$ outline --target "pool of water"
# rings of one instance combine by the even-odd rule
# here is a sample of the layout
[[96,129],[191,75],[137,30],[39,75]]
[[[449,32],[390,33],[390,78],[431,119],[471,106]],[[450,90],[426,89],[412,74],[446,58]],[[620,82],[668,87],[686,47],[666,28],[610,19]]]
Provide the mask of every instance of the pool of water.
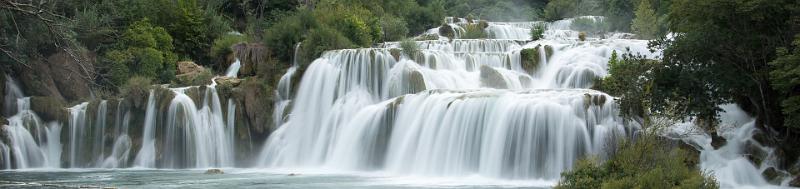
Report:
[[414,188],[475,188],[479,189],[500,188],[550,188],[556,181],[541,181],[535,180],[515,181],[491,179],[477,176],[447,177],[407,176],[391,176],[377,172],[365,173],[361,172],[351,173],[328,173],[324,171],[296,171],[253,169],[221,169],[226,173],[213,175],[205,174],[206,170],[173,170],[131,169],[50,169],[46,170],[22,170],[0,171],[0,188],[52,188],[75,187],[103,187],[126,188],[239,188],[310,189],[345,188],[395,188],[399,189]]

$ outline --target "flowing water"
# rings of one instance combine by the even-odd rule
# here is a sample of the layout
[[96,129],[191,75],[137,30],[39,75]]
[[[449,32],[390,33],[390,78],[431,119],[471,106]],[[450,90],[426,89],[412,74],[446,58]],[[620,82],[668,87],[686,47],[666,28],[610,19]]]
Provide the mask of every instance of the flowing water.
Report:
[[[0,141],[0,168],[12,170],[0,171],[0,187],[85,186],[118,186],[128,188],[178,187],[359,188],[549,188],[556,183],[560,173],[570,169],[575,161],[587,155],[605,156],[611,143],[630,136],[639,128],[635,125],[626,125],[618,115],[615,98],[601,92],[588,89],[595,78],[607,75],[608,61],[612,52],[641,54],[651,58],[659,58],[660,52],[647,50],[647,41],[624,38],[630,34],[591,34],[586,42],[577,40],[578,32],[571,29],[573,19],[551,22],[490,22],[486,30],[493,39],[449,39],[439,35],[440,40],[418,41],[420,52],[412,55],[392,53],[401,46],[396,42],[383,43],[371,48],[334,50],[326,52],[306,67],[299,84],[292,82],[301,66],[296,60],[281,78],[275,91],[272,121],[274,131],[263,141],[248,141],[252,136],[236,112],[246,107],[237,107],[234,99],[221,99],[215,80],[211,85],[174,88],[157,86],[140,99],[110,99],[85,102],[66,109],[67,123],[44,123],[30,108],[30,101],[11,78],[7,79],[4,113],[11,122],[3,128],[10,141]],[[771,166],[767,164],[756,166],[736,158],[742,153],[736,141],[717,151],[705,144],[706,138],[699,135],[691,139],[702,152],[700,167],[714,171],[725,187],[768,185],[759,173]],[[752,126],[741,126],[728,141],[746,140],[752,134]],[[531,27],[546,25],[543,40],[529,41]],[[539,58],[533,66],[522,59],[521,51],[534,48]],[[463,33],[464,19],[447,18],[457,37]],[[236,77],[241,64],[237,59],[225,73],[225,77]],[[225,175],[204,175],[205,168],[224,167]],[[427,34],[438,34],[438,28],[432,28]],[[585,17],[598,22],[603,17]],[[770,148],[760,148],[770,155]]]

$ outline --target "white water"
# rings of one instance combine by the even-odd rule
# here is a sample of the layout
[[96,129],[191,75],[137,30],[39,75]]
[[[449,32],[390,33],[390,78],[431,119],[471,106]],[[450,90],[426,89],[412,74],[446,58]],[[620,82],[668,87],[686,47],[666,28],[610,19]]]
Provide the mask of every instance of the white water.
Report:
[[236,78],[238,75],[239,70],[241,66],[241,63],[239,59],[238,58],[227,68],[225,76],[228,77]]
[[8,141],[4,141],[0,140],[0,157],[3,163],[0,168],[5,169],[21,169],[39,167],[48,167],[52,168],[60,166],[62,146],[60,138],[61,130],[61,125],[57,123],[44,123],[34,112],[30,110],[30,97],[22,97],[22,92],[13,80],[7,76],[6,89],[10,89],[9,90],[4,100],[6,105],[12,104],[16,106],[15,110],[5,112],[13,112],[16,114],[8,118],[8,125],[0,125],[0,133],[4,133],[8,136]]
[[[616,114],[613,98],[596,91],[575,88],[589,87],[593,78],[607,75],[607,63],[612,51],[641,53],[651,57],[659,55],[646,50],[646,41],[637,40],[592,38],[584,43],[558,34],[541,41],[525,42],[521,34],[515,38],[509,30],[508,35],[511,39],[419,41],[422,57],[402,57],[396,61],[389,53],[390,48],[400,48],[398,43],[384,43],[379,48],[338,50],[326,52],[309,66],[303,77],[286,122],[270,136],[259,158],[263,167],[293,169],[320,168],[345,171],[382,171],[394,175],[405,175],[447,177],[477,175],[490,178],[518,180],[556,180],[561,172],[570,168],[575,160],[589,154],[603,155],[607,141],[617,137],[623,137],[635,128],[624,127]],[[522,69],[519,51],[524,48],[532,48],[538,45],[554,47],[552,57],[543,57],[543,63],[535,74]],[[490,28],[504,26],[517,27],[513,24],[490,22]]]
[[[755,125],[755,118],[749,116],[737,106],[728,104],[720,107],[726,112],[720,113],[719,117],[721,122],[717,133],[726,140],[726,144],[716,149],[711,144],[711,136],[705,133],[694,125],[690,123],[681,123],[674,129],[673,133],[682,138],[685,142],[694,146],[701,152],[700,157],[700,165],[701,169],[709,171],[720,183],[722,188],[780,188],[771,184],[763,177],[761,173],[770,168],[777,168],[777,157],[775,156],[773,148],[763,146],[753,138],[754,133],[757,132]],[[776,170],[788,176],[777,181],[785,188],[792,178],[788,174],[780,170]],[[753,156],[759,156],[764,159],[760,164],[756,164],[750,161],[745,154],[749,154]]]

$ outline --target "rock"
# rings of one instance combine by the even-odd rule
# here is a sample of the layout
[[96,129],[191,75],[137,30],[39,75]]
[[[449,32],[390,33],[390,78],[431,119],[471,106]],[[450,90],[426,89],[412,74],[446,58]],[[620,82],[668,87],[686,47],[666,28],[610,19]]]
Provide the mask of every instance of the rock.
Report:
[[[552,46],[547,45],[541,46],[543,45],[538,45],[533,48],[524,49],[520,51],[520,61],[522,68],[530,74],[532,74],[541,66],[541,62],[542,58],[546,60],[553,55],[553,50]],[[542,57],[540,51],[542,50],[546,51],[544,52],[545,57]]]
[[78,58],[84,61],[81,63],[77,61],[65,52],[60,52],[50,56],[47,60],[48,64],[50,67],[54,83],[61,94],[66,100],[72,102],[91,97],[92,93],[89,84],[94,77],[88,73],[94,73],[94,68],[95,56],[92,54],[83,54]]
[[785,178],[791,176],[786,173],[787,172],[777,170],[773,167],[770,167],[766,169],[760,174],[769,182],[778,185]]
[[296,173],[291,173],[287,175],[290,176],[296,176],[301,175]]
[[30,107],[32,111],[36,112],[39,117],[44,121],[60,121],[64,122],[67,120],[68,114],[65,104],[60,100],[54,97],[44,96],[34,96],[30,98]]
[[264,64],[270,62],[271,62],[269,50],[261,43],[240,43],[232,47],[234,54],[240,61],[241,65],[239,72],[239,76],[249,76],[258,74],[262,74],[274,68],[274,64]]
[[32,60],[29,64],[30,68],[21,66],[15,69],[15,77],[18,79],[20,86],[26,95],[35,96],[46,96],[55,98],[62,101],[65,99],[57,88],[51,72],[50,67],[46,63],[39,60]]
[[253,78],[249,78],[240,85],[242,104],[244,106],[245,114],[249,121],[250,125],[254,128],[255,132],[261,134],[268,133],[271,123],[271,116],[273,97],[273,92],[266,88],[270,88],[260,80]]
[[9,123],[9,122],[5,117],[1,116],[0,117],[0,125],[8,125]]
[[714,149],[718,149],[723,146],[727,143],[726,139],[718,135],[717,132],[711,131],[713,132],[709,132],[712,138],[711,145]]
[[410,91],[406,91],[413,94],[427,89],[424,79],[423,75],[418,71],[417,72],[416,70],[409,73],[408,77],[409,77],[408,81],[409,85],[408,88]]
[[229,85],[233,87],[238,87],[240,83],[241,85],[242,79],[231,77],[218,77],[215,79],[215,83],[216,81],[218,85]]
[[508,87],[506,82],[501,73],[493,68],[485,65],[481,65],[483,66],[480,66],[480,72],[481,86],[486,87],[500,89],[507,89]]
[[218,174],[224,174],[224,172],[220,169],[209,169],[204,173],[207,174],[211,174],[209,175]]
[[440,26],[438,30],[439,35],[447,37],[451,40],[454,39],[454,31],[452,27],[448,24],[445,23]]
[[800,187],[800,176],[795,176],[789,183],[788,185],[792,187]]
[[402,53],[402,50],[397,48],[393,48],[389,50],[390,54],[394,57],[395,61],[399,61]]
[[205,68],[191,61],[179,61],[181,62],[177,62],[177,69],[176,73],[177,75],[190,74],[197,74],[201,72],[205,71]]

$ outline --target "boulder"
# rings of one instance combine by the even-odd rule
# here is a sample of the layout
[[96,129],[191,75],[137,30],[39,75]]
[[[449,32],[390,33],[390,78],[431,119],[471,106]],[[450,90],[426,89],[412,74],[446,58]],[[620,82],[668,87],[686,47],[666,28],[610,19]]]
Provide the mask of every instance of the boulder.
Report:
[[177,75],[190,74],[197,74],[201,72],[205,71],[205,68],[191,61],[179,61],[181,62],[177,62],[177,69],[176,73]]
[[480,74],[481,86],[486,87],[500,89],[506,89],[508,88],[507,84],[505,80],[500,72],[491,67],[486,65],[482,65],[481,67],[480,65]]
[[224,174],[224,173],[221,169],[217,169],[216,168],[212,169],[208,169],[205,173],[206,174]]
[[76,101],[87,98],[90,98],[92,94],[91,92],[90,83],[93,76],[89,73],[94,73],[94,69],[95,55],[90,53],[86,53],[78,55],[78,58],[84,62],[79,62],[69,54],[65,52],[60,52],[48,57],[47,61],[56,87],[64,98],[68,101]]
[[769,182],[777,185],[787,177],[789,177],[788,173],[778,170],[777,169],[773,167],[769,167],[762,172],[761,175]]
[[239,88],[240,92],[240,98],[244,107],[245,114],[254,131],[258,134],[263,134],[268,133],[272,121],[271,116],[273,97],[273,93],[270,87],[269,87],[260,80],[253,78],[249,78],[242,83]]
[[796,176],[789,182],[789,186],[794,187],[800,187],[800,176]]
[[44,62],[38,60],[29,61],[30,68],[26,67],[19,67],[14,71],[16,72],[15,76],[18,80],[21,88],[27,95],[34,96],[46,96],[55,98],[59,100],[65,100],[56,86],[54,79],[49,66]]

